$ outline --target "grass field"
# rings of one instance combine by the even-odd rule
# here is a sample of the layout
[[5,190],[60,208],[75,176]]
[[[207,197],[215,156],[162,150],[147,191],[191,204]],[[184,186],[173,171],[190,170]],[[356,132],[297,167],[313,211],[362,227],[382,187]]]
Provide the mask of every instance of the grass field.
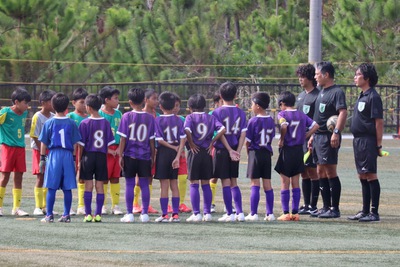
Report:
[[[217,208],[220,212],[213,215],[214,222],[193,224],[184,222],[189,214],[181,214],[182,223],[172,224],[143,223],[123,224],[119,222],[120,216],[103,216],[103,223],[83,223],[83,216],[74,216],[70,224],[59,223],[47,224],[40,223],[40,218],[34,217],[17,218],[10,215],[12,207],[12,179],[8,186],[3,209],[6,216],[0,217],[0,266],[7,266],[248,266],[265,266],[269,265],[284,266],[397,266],[400,259],[400,169],[399,165],[400,147],[400,140],[383,140],[384,149],[390,152],[390,156],[378,159],[378,173],[381,185],[381,200],[380,207],[381,223],[364,223],[346,221],[346,217],[358,211],[361,207],[361,187],[356,175],[350,139],[344,139],[340,150],[338,170],[342,185],[341,209],[342,217],[337,219],[325,220],[303,216],[299,222],[271,222],[219,223],[215,220],[222,216],[223,204],[220,184],[217,190]],[[29,172],[24,175],[22,208],[26,211],[33,213],[34,203],[33,190],[35,178]],[[241,174],[240,185],[243,197],[243,206],[245,213],[249,212],[249,198],[250,190],[249,181],[245,178],[246,162],[244,158],[240,168]],[[275,194],[275,217],[281,213],[279,176],[274,172],[272,180]],[[155,181],[151,203],[159,209],[158,193],[159,183]],[[56,206],[57,211],[62,211],[62,192],[58,191]],[[123,195],[125,181],[121,177],[121,207],[125,206]],[[264,216],[265,199],[261,198],[259,210],[260,217]],[[27,151],[28,167],[30,160],[30,151]],[[76,208],[76,191],[74,195],[74,208]],[[277,154],[273,156],[273,163],[275,163]],[[187,195],[186,204],[191,203]],[[151,215],[153,221],[157,215]]]

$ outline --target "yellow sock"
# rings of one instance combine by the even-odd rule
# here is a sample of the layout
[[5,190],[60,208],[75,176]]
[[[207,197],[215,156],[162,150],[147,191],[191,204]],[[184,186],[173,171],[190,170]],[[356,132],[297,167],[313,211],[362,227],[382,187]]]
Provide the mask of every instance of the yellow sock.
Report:
[[140,187],[141,186],[135,185],[134,190],[134,200],[133,205],[135,206],[139,205],[139,198],[141,190]]
[[37,208],[43,208],[43,189],[40,187],[34,187],[35,206]]
[[104,201],[103,205],[104,207],[107,203],[108,193],[108,183],[104,183],[103,185],[104,195]]
[[4,187],[0,187],[0,207],[3,207],[3,202],[6,190],[6,188]]
[[114,209],[114,206],[119,204],[120,190],[120,183],[111,183],[110,186],[110,190],[112,206]]
[[217,187],[217,183],[210,182],[210,185],[212,193],[212,204],[215,204],[215,196]]
[[22,195],[22,189],[18,189],[14,188],[12,191],[13,195],[13,208],[14,210],[20,207]]
[[48,188],[42,188],[43,199],[42,202],[43,206],[40,208],[44,208],[47,207],[47,202],[46,197],[47,199],[47,194]]
[[83,183],[78,183],[78,208],[84,207],[84,202],[83,198],[85,189],[85,184]]
[[184,203],[186,194],[187,186],[187,174],[181,174],[183,175],[178,175],[178,186],[180,198],[180,204]]

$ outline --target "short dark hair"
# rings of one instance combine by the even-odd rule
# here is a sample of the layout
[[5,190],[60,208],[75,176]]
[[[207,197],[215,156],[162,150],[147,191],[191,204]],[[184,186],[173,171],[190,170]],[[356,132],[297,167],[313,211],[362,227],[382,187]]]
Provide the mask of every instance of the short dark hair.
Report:
[[216,92],[215,90],[212,100],[213,98],[213,103],[215,103],[219,102],[221,98],[220,92],[219,88]]
[[200,94],[195,94],[191,96],[190,96],[188,100],[188,107],[192,109],[194,111],[198,111],[202,112],[206,106],[206,101],[204,96]]
[[39,103],[50,101],[52,97],[56,94],[56,92],[52,90],[44,90],[44,91],[40,93],[39,98]]
[[119,95],[120,93],[121,92],[117,89],[111,86],[105,86],[100,90],[99,94],[102,99],[103,103],[105,103],[105,99],[111,99],[112,96],[116,94]]
[[101,107],[102,103],[102,98],[97,94],[92,94],[94,93],[90,94],[85,98],[85,104],[93,109],[98,111]]
[[237,92],[237,88],[236,85],[231,82],[226,82],[222,84],[221,85],[219,89],[220,91],[221,98],[226,101],[233,101],[235,97]]
[[296,75],[299,77],[307,78],[308,80],[312,81],[313,85],[315,86],[317,85],[317,81],[315,79],[315,68],[313,65],[309,64],[304,64],[306,65],[300,65],[296,71]]
[[335,73],[335,69],[331,62],[327,61],[323,61],[315,64],[315,69],[319,69],[322,74],[328,73],[330,78],[334,79]]
[[253,94],[251,98],[252,98],[251,100],[256,104],[257,104],[264,109],[266,109],[269,107],[270,101],[270,97],[268,93],[264,92],[257,92]]
[[128,99],[134,104],[138,105],[143,103],[145,96],[145,92],[143,89],[139,88],[130,88],[128,92]]
[[175,93],[168,92],[170,91],[165,91],[159,95],[159,100],[160,106],[164,109],[170,111],[168,110],[173,110],[175,106],[176,98],[174,94]]
[[75,89],[73,93],[72,94],[72,100],[75,101],[82,99],[85,99],[88,95],[88,94],[87,90],[81,87],[76,89]]
[[13,92],[11,95],[11,99],[13,104],[15,104],[15,101],[18,100],[19,102],[24,101],[26,101],[28,104],[31,100],[31,97],[28,91],[23,87],[17,87]]
[[153,95],[158,93],[154,90],[156,89],[151,88],[147,88],[145,91],[145,99],[148,99]]
[[63,93],[57,93],[52,97],[51,102],[53,107],[56,112],[63,112],[66,110],[67,110],[69,103],[69,99],[67,95]]
[[361,72],[365,80],[368,79],[370,87],[374,87],[377,84],[378,80],[378,75],[376,71],[375,66],[371,63],[363,63],[359,65],[357,69]]
[[278,104],[284,103],[285,105],[289,107],[293,107],[295,105],[296,99],[295,95],[289,91],[285,91],[281,93],[278,98]]

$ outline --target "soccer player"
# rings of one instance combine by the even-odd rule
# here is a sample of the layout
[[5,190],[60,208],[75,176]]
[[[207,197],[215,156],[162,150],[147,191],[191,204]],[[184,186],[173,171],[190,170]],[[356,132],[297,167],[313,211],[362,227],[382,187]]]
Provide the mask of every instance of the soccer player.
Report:
[[[101,222],[102,207],[104,202],[104,182],[108,180],[107,163],[107,153],[109,146],[115,143],[115,140],[111,128],[110,123],[103,117],[99,113],[102,103],[102,98],[96,94],[90,94],[85,98],[86,109],[90,116],[90,117],[82,121],[79,126],[79,131],[82,138],[78,143],[78,152],[80,160],[78,169],[80,172],[80,178],[84,180],[85,184],[84,200],[85,206],[85,215],[84,222]],[[93,217],[91,206],[93,186],[96,190],[96,209]],[[94,187],[93,178],[95,179],[95,185]]]
[[357,87],[361,89],[360,95],[355,104],[350,130],[354,136],[353,143],[355,162],[359,179],[362,187],[362,210],[355,215],[347,218],[350,220],[357,220],[361,222],[369,222],[380,221],[378,210],[380,197],[380,185],[377,174],[377,157],[382,155],[383,116],[383,109],[381,97],[374,88],[378,81],[378,76],[374,65],[370,63],[363,63],[357,69],[355,73],[354,81]]
[[0,171],[3,173],[0,181],[0,216],[4,215],[2,208],[7,185],[10,177],[11,172],[14,172],[14,184],[12,192],[13,196],[13,204],[12,215],[21,216],[28,216],[29,214],[21,209],[20,207],[22,195],[22,187],[23,173],[26,172],[25,145],[25,137],[24,139],[26,117],[28,113],[28,104],[31,100],[31,95],[23,88],[19,87],[11,94],[12,106],[10,107],[5,107],[0,110],[0,133],[1,155],[1,161]]
[[32,174],[37,176],[36,183],[34,188],[35,204],[35,208],[32,215],[38,216],[42,216],[46,214],[46,202],[47,188],[43,188],[44,176],[39,167],[40,159],[40,148],[41,144],[38,138],[42,130],[43,126],[46,121],[54,116],[53,109],[51,102],[52,97],[55,95],[55,92],[51,90],[44,90],[39,96],[39,103],[42,107],[41,110],[35,113],[32,118],[30,134],[31,139],[32,157]]
[[[46,164],[46,171],[44,175],[44,187],[48,188],[47,197],[47,209],[46,216],[40,221],[48,223],[54,222],[53,208],[55,203],[56,193],[57,189],[62,189],[64,194],[64,209],[63,214],[58,221],[67,223],[71,222],[70,213],[72,202],[72,189],[77,188],[74,161],[73,156],[74,146],[81,138],[76,122],[64,116],[69,104],[69,97],[62,93],[57,93],[52,97],[51,102],[56,113],[54,117],[46,121],[39,137],[41,143],[40,156],[41,160],[40,164],[41,170]],[[46,158],[47,149],[50,152]]]
[[148,210],[150,199],[149,180],[151,176],[151,170],[155,157],[155,120],[153,116],[146,112],[142,111],[143,104],[145,97],[145,92],[139,88],[131,88],[128,93],[129,103],[133,110],[123,114],[117,133],[121,136],[119,154],[120,152],[120,164],[124,171],[126,180],[126,189],[125,194],[127,213],[120,221],[125,223],[134,222],[133,209],[134,188],[135,184],[135,177],[138,176],[142,197],[142,207],[140,218],[142,222],[149,222]]
[[271,159],[273,152],[271,145],[271,143],[275,135],[275,126],[274,119],[268,114],[266,110],[269,106],[270,100],[270,96],[264,92],[253,93],[251,97],[252,104],[251,108],[255,116],[249,120],[247,127],[246,138],[246,144],[248,155],[248,162],[247,177],[251,179],[250,212],[245,218],[246,221],[258,221],[258,208],[260,197],[260,179],[261,177],[266,200],[266,215],[264,220],[269,221],[274,221],[275,219],[273,212],[274,200],[274,196],[273,189],[271,185]]
[[[190,193],[193,213],[186,221],[191,222],[212,221],[211,210],[212,194],[209,181],[212,176],[212,170],[213,166],[211,153],[213,149],[213,143],[225,133],[225,127],[213,116],[204,112],[206,101],[203,95],[195,94],[188,99],[188,106],[191,112],[191,114],[187,116],[185,123],[185,130],[187,137],[189,149],[188,156],[188,163],[190,186]],[[203,191],[203,218],[200,210],[199,180]],[[214,136],[214,131],[218,132],[216,136]]]
[[102,214],[107,214],[106,202],[107,198],[108,186],[108,182],[110,182],[111,208],[111,213],[117,215],[122,215],[123,213],[119,207],[120,185],[119,180],[121,169],[119,163],[119,154],[118,149],[120,140],[120,136],[116,134],[120,121],[122,117],[122,113],[118,110],[119,100],[119,96],[120,92],[119,90],[109,86],[105,86],[107,87],[102,88],[99,94],[103,101],[103,105],[99,112],[99,114],[103,117],[110,123],[112,132],[115,139],[115,143],[108,148],[107,157],[108,180],[104,184],[104,190],[105,200],[102,211]]
[[[67,117],[75,121],[76,125],[79,127],[80,123],[85,119],[89,117],[86,110],[85,102],[85,98],[88,96],[88,92],[83,88],[78,88],[73,91],[72,97],[72,104],[75,108],[74,111],[67,114]],[[85,215],[85,210],[83,197],[85,189],[85,185],[83,180],[79,178],[79,172],[77,176],[78,178],[78,206],[76,214],[80,215]],[[80,160],[78,157],[77,159],[75,154],[76,170],[77,169],[77,165]],[[75,213],[71,208],[71,215],[75,215]],[[76,150],[75,148],[74,154]]]
[[[304,89],[297,97],[297,109],[305,113],[309,117],[313,119],[315,108],[315,102],[319,93],[319,89],[316,88],[317,83],[314,77],[315,75],[315,69],[313,65],[309,64],[299,66],[296,72],[299,79],[300,86]],[[319,194],[319,182],[315,164],[310,156],[305,163],[305,171],[301,174],[302,180],[302,188],[304,203],[304,205],[300,207],[299,212],[300,215],[317,211],[317,205]],[[303,153],[306,153],[309,149],[307,145],[309,140],[306,140],[303,147]]]
[[[318,123],[319,128],[315,134],[310,138],[308,146],[313,148],[312,152],[313,160],[317,165],[317,173],[319,178],[321,194],[323,202],[323,208],[310,214],[312,217],[327,218],[336,218],[340,217],[339,205],[341,192],[341,184],[337,173],[338,153],[341,141],[341,131],[344,129],[347,116],[347,109],[345,93],[334,82],[335,69],[331,62],[320,62],[316,64],[315,78],[318,85],[322,88],[315,103],[315,111],[313,119]],[[328,119],[334,115],[338,115],[336,127],[332,132],[328,131],[326,124]]]
[[[160,107],[164,114],[156,118],[156,141],[158,142],[158,146],[156,158],[156,172],[154,178],[160,180],[160,204],[162,211],[162,215],[154,221],[158,222],[179,222],[179,196],[178,181],[177,183],[179,164],[181,155],[186,139],[186,135],[184,131],[184,122],[177,116],[174,113],[176,98],[173,93],[166,91],[159,95]],[[168,197],[169,187],[172,192],[172,217],[169,219],[168,210]]]
[[[213,177],[221,179],[222,189],[226,212],[218,221],[228,222],[237,220],[238,221],[245,221],[242,209],[242,197],[240,189],[238,186],[237,181],[239,170],[240,153],[244,143],[247,129],[246,126],[246,114],[239,108],[235,106],[234,101],[237,91],[237,86],[230,82],[225,82],[220,87],[220,94],[224,104],[220,107],[214,110],[212,114],[214,116],[225,126],[226,131],[222,138],[216,141],[214,145],[216,149],[213,161],[214,167],[214,173]],[[232,209],[232,196],[234,200],[236,208],[236,214],[233,214]]]
[[[305,170],[303,159],[303,147],[305,140],[311,136],[319,128],[318,124],[301,111],[294,109],[296,98],[291,92],[287,91],[281,93],[278,99],[279,106],[281,110],[278,114],[278,121],[280,125],[280,138],[278,144],[280,152],[275,168],[275,170],[281,175],[281,201],[283,213],[277,220],[284,221],[299,221],[299,216],[298,212],[301,192],[300,193],[299,178],[300,174]],[[292,214],[289,213],[290,184],[292,188]]]

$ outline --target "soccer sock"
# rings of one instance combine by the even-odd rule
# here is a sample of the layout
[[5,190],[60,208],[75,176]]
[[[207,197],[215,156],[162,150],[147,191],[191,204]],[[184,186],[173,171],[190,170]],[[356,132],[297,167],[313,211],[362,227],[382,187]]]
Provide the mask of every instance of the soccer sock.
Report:
[[110,183],[110,194],[111,196],[112,208],[114,208],[116,204],[117,205],[119,204],[120,192],[120,184],[119,182],[117,183]]
[[200,187],[202,187],[203,195],[203,213],[206,214],[210,214],[211,212],[212,194],[212,193],[211,189],[210,184],[204,184]]
[[302,179],[302,188],[304,203],[304,204],[307,208],[310,204],[311,192],[311,180],[309,179]]
[[172,197],[171,200],[173,212],[173,216],[175,214],[179,214],[179,208],[180,198],[178,197]]
[[250,201],[250,205],[251,215],[257,214],[258,212],[258,208],[260,197],[260,187],[258,186],[252,186],[251,189]]
[[[126,183],[125,196],[127,213],[129,214],[132,213],[133,207],[134,196],[135,178],[132,178],[126,177]],[[140,191],[140,186],[139,189]]]
[[187,185],[187,174],[181,174],[183,175],[178,175],[178,184],[180,199],[180,204],[183,203],[184,203],[186,195]]
[[46,202],[48,189],[43,187],[42,190],[43,194],[42,192],[43,197],[42,202],[43,206],[40,208],[45,208],[47,207],[47,203]]
[[138,206],[139,204],[139,197],[141,190],[140,186],[139,185],[135,185],[134,188],[134,194],[133,205]]
[[53,210],[55,201],[56,193],[57,190],[53,189],[48,189],[48,191],[46,195],[47,208],[47,212],[46,215],[48,216],[53,215]]
[[274,193],[272,188],[271,190],[263,191],[265,192],[266,200],[266,215],[268,215],[273,214],[274,198]]
[[370,184],[369,184],[367,179],[360,179],[361,184],[362,188],[362,202],[363,204],[362,209],[363,213],[368,214],[370,210],[371,198],[371,193]]
[[6,188],[4,187],[0,187],[0,207],[3,207],[3,202],[6,190]]
[[326,208],[330,208],[331,206],[331,195],[329,183],[328,178],[320,178],[319,180],[319,184],[321,192],[321,194],[323,202],[323,207]]
[[141,190],[142,196],[142,214],[147,214],[150,200],[149,180],[148,178],[147,178],[139,178],[139,184],[140,188],[139,193]]
[[238,214],[243,213],[242,206],[242,197],[240,189],[237,185],[236,187],[232,188],[232,194],[235,204],[236,210],[236,214]]
[[226,209],[226,211],[228,215],[232,214],[232,194],[230,186],[224,186],[222,192],[223,190],[223,198]]
[[13,208],[14,210],[20,207],[22,195],[22,189],[19,189],[13,188],[12,192],[13,196]]
[[299,205],[301,196],[301,192],[300,188],[293,188],[292,191],[292,214],[297,214],[298,212]]
[[336,209],[337,210],[339,210],[339,205],[341,193],[341,185],[340,180],[338,176],[335,177],[330,179],[329,178],[329,182],[331,193],[332,203],[332,207]]
[[200,213],[200,197],[199,188],[199,184],[190,184],[190,197],[192,206],[193,214],[197,215],[198,214]]
[[108,191],[108,183],[104,183],[103,185],[103,189],[105,198],[104,199],[104,204],[102,205],[106,205],[107,201]]
[[215,204],[215,198],[217,186],[217,183],[210,182],[210,186],[212,193],[212,204],[216,205]]
[[290,194],[290,190],[281,190],[281,201],[282,209],[284,214],[288,214],[289,212],[289,206]]
[[83,183],[78,183],[78,208],[84,207],[85,203],[84,205],[84,200],[85,184]]
[[310,205],[312,208],[316,208],[317,206],[319,195],[320,188],[319,187],[319,180],[312,180],[311,183],[311,200]]
[[371,212],[375,214],[378,214],[379,203],[380,197],[380,185],[379,180],[374,180],[369,182],[371,193],[371,197],[372,203],[371,208]]
[[83,199],[84,199],[85,214],[87,215],[92,214],[91,204],[92,200],[92,192],[86,191],[84,191]]
[[101,213],[104,202],[104,199],[105,197],[103,193],[97,193],[96,198],[96,214],[94,215],[100,215],[101,217]]
[[63,216],[69,215],[70,213],[72,202],[72,190],[63,190],[64,196],[64,211]]
[[162,216],[164,216],[168,215],[168,198],[160,198],[160,204],[162,212]]
[[43,208],[43,191],[41,187],[34,187],[35,206],[37,208]]

